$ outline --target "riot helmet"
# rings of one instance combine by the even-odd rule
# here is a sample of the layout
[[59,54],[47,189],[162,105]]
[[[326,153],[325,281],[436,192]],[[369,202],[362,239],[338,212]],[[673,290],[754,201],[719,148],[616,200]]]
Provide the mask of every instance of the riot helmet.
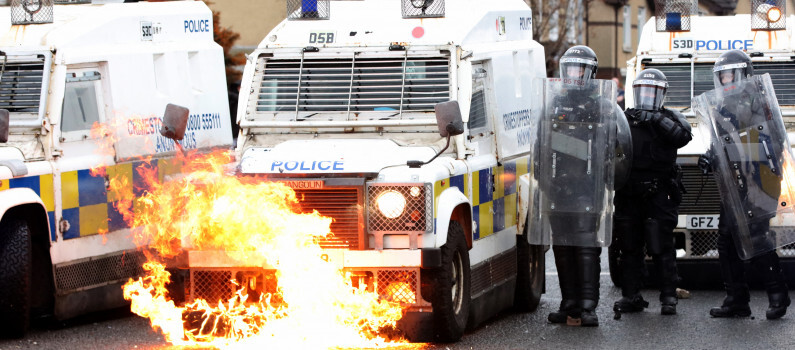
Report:
[[735,84],[752,76],[753,74],[753,66],[749,56],[744,52],[740,50],[730,50],[720,55],[714,64],[713,70],[715,87],[719,88],[729,84]]
[[598,66],[596,55],[592,49],[587,46],[581,45],[577,45],[568,49],[561,57],[559,63],[560,78],[566,78],[586,81],[595,77]]
[[645,110],[660,110],[662,106],[668,86],[667,78],[660,70],[652,68],[642,70],[633,83],[635,108]]

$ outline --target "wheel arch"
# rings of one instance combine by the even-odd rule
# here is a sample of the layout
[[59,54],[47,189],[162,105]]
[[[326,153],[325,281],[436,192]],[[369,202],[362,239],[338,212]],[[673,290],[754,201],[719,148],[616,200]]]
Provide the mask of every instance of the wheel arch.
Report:
[[[36,243],[41,243],[42,239],[49,248],[50,236],[51,238],[49,218],[44,204],[40,197],[32,190],[28,188],[15,188],[1,191],[0,192],[0,218],[13,217],[22,217],[27,221],[33,235],[32,240]],[[45,237],[40,238],[41,234]]]
[[463,228],[468,250],[472,248],[472,206],[467,197],[457,188],[449,188],[442,192],[437,199],[436,234],[435,247],[440,247],[446,243],[449,225],[450,220],[454,220],[460,223]]

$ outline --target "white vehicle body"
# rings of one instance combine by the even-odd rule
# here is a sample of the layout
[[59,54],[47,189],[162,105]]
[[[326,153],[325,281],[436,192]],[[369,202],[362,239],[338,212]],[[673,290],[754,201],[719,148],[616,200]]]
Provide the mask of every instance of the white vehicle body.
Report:
[[[628,61],[626,87],[626,108],[634,107],[632,83],[639,72],[647,68],[657,68],[666,75],[669,85],[664,107],[681,111],[692,125],[693,139],[688,145],[680,149],[677,162],[684,170],[683,181],[687,190],[680,208],[678,225],[675,230],[678,261],[680,272],[684,285],[693,287],[721,285],[720,274],[717,269],[718,254],[716,245],[720,198],[713,175],[703,175],[697,165],[698,156],[704,153],[709,145],[696,125],[697,120],[690,108],[692,98],[714,88],[712,67],[716,59],[727,50],[738,49],[748,53],[754,65],[754,74],[770,73],[785,123],[792,141],[795,129],[795,88],[791,75],[795,70],[795,38],[792,34],[795,16],[786,16],[786,29],[775,31],[752,31],[750,14],[740,14],[732,16],[694,16],[690,18],[691,31],[682,32],[656,32],[654,16],[645,24],[636,55]],[[795,247],[786,246],[779,250],[779,255],[785,257],[795,256]]]
[[[108,176],[121,176],[130,180],[130,194],[143,190],[133,186],[139,176],[135,169],[144,157],[152,157],[161,177],[177,171],[174,142],[159,134],[166,104],[172,103],[189,108],[194,129],[190,127],[181,143],[186,150],[232,146],[222,48],[213,41],[212,13],[203,2],[180,1],[163,3],[95,4],[54,5],[52,23],[11,25],[8,7],[0,7],[0,65],[2,72],[0,107],[10,111],[10,133],[8,142],[0,147],[0,226],[15,218],[24,218],[29,228],[33,251],[32,306],[46,308],[60,319],[98,310],[124,305],[121,287],[129,278],[139,276],[145,257],[132,241],[130,229],[113,205],[116,200],[106,189]],[[91,135],[90,130],[94,122],[117,127],[101,137]],[[90,168],[106,166],[107,176],[91,175]],[[115,139],[110,150],[100,148],[104,140]],[[10,270],[9,257],[2,257],[1,269]]]
[[[409,1],[358,1],[331,1],[329,20],[285,20],[269,33],[249,58],[243,74],[237,119],[241,130],[237,146],[241,176],[261,175],[272,181],[284,181],[306,199],[306,208],[337,219],[330,225],[335,237],[321,243],[330,259],[349,271],[374,274],[376,289],[394,279],[411,283],[412,295],[401,301],[417,299],[408,309],[420,325],[435,311],[424,286],[426,269],[438,268],[440,247],[446,244],[451,223],[456,221],[465,232],[472,280],[464,282],[471,291],[473,305],[469,314],[470,326],[513,303],[516,275],[517,237],[523,233],[527,214],[531,124],[530,88],[532,79],[545,77],[543,47],[532,39],[531,11],[522,0],[477,1],[461,0],[443,2],[443,18],[403,18],[400,6],[411,6]],[[406,161],[428,161],[444,148],[447,140],[439,135],[434,105],[457,99],[466,126],[464,134],[452,137],[449,148],[431,163],[412,169]],[[395,220],[385,219],[372,204],[379,192],[393,190],[410,199],[405,212]],[[191,260],[192,275],[224,265],[199,258],[201,252],[193,252]],[[340,192],[315,204],[308,204],[332,189]],[[414,219],[406,219],[411,210],[415,211]],[[193,297],[203,296],[197,288]]]

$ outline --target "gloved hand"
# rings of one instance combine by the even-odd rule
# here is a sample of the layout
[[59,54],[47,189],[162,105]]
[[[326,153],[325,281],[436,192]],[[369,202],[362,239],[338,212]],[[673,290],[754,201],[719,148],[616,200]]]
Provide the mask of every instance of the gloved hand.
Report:
[[708,174],[712,172],[712,165],[710,159],[705,155],[700,155],[698,161],[697,165],[702,171],[704,175]]
[[638,109],[631,108],[626,110],[626,114],[627,114],[630,120],[641,122],[649,122],[656,121],[663,117],[661,111],[650,111]]

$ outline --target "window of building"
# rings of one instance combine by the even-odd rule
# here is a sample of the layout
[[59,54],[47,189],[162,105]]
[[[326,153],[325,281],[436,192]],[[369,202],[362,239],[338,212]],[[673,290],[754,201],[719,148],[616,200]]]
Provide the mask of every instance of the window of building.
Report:
[[628,53],[632,51],[631,26],[632,25],[631,20],[631,6],[626,4],[623,8],[623,51]]
[[638,25],[637,27],[638,31],[637,38],[637,43],[639,43],[642,35],[643,27],[645,24],[647,19],[646,18],[646,8],[644,7],[639,7],[638,10],[638,16],[637,21]]

